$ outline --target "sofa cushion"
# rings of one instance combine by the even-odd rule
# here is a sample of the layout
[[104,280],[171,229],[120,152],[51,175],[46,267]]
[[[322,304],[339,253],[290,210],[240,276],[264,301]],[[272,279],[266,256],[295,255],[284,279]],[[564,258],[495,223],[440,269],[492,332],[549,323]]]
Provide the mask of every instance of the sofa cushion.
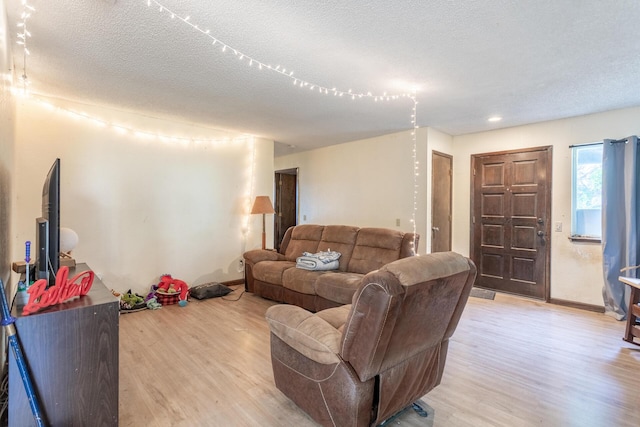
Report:
[[315,295],[315,283],[318,278],[327,273],[326,271],[313,271],[296,268],[291,268],[284,272],[282,280],[282,284],[284,288],[293,290],[303,294]]
[[330,272],[318,278],[315,283],[315,290],[316,294],[328,300],[343,304],[351,304],[352,300],[352,297],[360,284],[364,274],[344,272],[338,273]]
[[318,249],[318,245],[322,236],[324,226],[309,224],[295,226],[292,232],[291,238],[287,246],[285,254],[286,259],[290,261],[295,261],[297,257],[301,256],[303,252],[317,253]]
[[353,252],[354,247],[358,233],[359,228],[357,227],[340,225],[329,225],[324,227],[324,230],[318,246],[318,251],[335,251],[340,253],[339,266],[338,270],[342,271],[346,271]]
[[375,270],[390,262],[397,260],[399,257],[404,233],[399,231],[387,229],[375,228],[362,228],[359,232],[356,241],[356,245],[353,252],[347,271],[357,273],[365,274]]
[[264,282],[283,286],[283,273],[287,270],[293,268],[295,269],[295,262],[287,261],[263,261],[254,265],[252,270],[254,279]]

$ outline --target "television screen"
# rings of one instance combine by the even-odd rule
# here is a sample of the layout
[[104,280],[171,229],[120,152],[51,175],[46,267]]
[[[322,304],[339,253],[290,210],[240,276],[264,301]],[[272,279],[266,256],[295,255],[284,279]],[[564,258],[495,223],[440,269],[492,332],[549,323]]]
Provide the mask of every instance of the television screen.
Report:
[[48,250],[46,262],[46,267],[48,273],[49,286],[55,284],[55,278],[59,268],[60,244],[60,158],[55,160],[48,173],[42,191],[42,217],[48,222]]

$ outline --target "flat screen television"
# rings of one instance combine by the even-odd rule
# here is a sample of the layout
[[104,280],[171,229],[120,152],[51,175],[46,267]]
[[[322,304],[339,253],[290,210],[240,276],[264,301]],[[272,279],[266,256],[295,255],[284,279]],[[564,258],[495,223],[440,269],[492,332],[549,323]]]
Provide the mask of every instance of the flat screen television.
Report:
[[43,186],[42,195],[42,217],[36,220],[37,258],[36,262],[37,270],[36,274],[38,279],[43,278],[47,279],[50,286],[54,285],[57,272],[59,268],[60,246],[60,160],[58,157],[51,167],[47,175]]

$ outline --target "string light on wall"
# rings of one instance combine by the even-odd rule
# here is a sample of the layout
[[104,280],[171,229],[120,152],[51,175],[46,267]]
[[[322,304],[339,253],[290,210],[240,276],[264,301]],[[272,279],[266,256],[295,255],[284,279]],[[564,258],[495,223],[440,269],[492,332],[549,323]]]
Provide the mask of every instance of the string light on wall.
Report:
[[[232,54],[240,61],[257,70],[267,70],[281,77],[289,79],[294,86],[324,95],[332,95],[339,98],[362,99],[369,99],[377,102],[404,99],[410,99],[413,105],[411,117],[412,129],[412,154],[414,170],[413,185],[413,209],[411,221],[414,234],[416,233],[416,216],[417,212],[419,163],[417,157],[417,100],[416,91],[397,93],[391,93],[384,92],[380,94],[369,91],[355,91],[338,88],[312,82],[294,75],[293,71],[280,65],[271,65],[241,51],[211,34],[209,29],[204,30],[188,15],[183,16],[171,10],[156,0],[144,0],[149,8],[156,7],[159,12],[179,21],[196,31],[202,36],[210,38],[211,44],[224,54]],[[91,122],[98,127],[109,128],[120,134],[129,134],[144,139],[156,139],[167,143],[188,144],[217,144],[250,140],[255,145],[252,136],[242,136],[238,138],[209,139],[185,137],[168,136],[152,132],[144,131],[97,118],[85,113],[75,111],[49,104],[50,107],[66,112],[73,117]],[[27,44],[31,34],[28,28],[28,21],[35,10],[26,0],[22,0],[23,11],[18,25],[17,43],[23,47],[23,61],[22,74],[19,79],[22,86],[22,94],[29,94],[29,80],[27,76],[27,58],[30,54]],[[248,232],[249,216],[243,226],[243,234]],[[255,146],[252,150],[252,163],[255,162]],[[247,199],[247,205],[251,204],[251,194]],[[415,251],[418,242],[414,239],[413,246]],[[249,192],[253,193],[253,182]],[[39,102],[47,104],[44,100]]]
[[244,217],[241,229],[244,246],[246,246],[246,239],[250,232],[251,206],[251,201],[252,201],[255,189],[255,180],[256,160],[257,162],[256,155],[255,141],[252,137],[251,142],[251,152],[249,172],[249,176],[247,182],[247,186],[243,200],[243,209]]
[[246,62],[248,66],[253,67],[259,70],[267,70],[278,74],[291,80],[293,85],[316,92],[320,94],[351,98],[352,100],[366,98],[376,101],[395,100],[402,98],[411,98],[412,93],[389,94],[385,92],[381,94],[375,94],[371,91],[361,92],[354,91],[351,89],[346,90],[335,87],[330,88],[324,85],[311,82],[299,77],[295,76],[293,71],[279,65],[274,66],[253,57],[245,53],[214,36],[209,29],[205,30],[198,25],[194,23],[189,15],[182,16],[158,1],[154,0],[144,0],[149,8],[154,5],[159,12],[167,15],[172,19],[176,19],[197,31],[204,37],[208,37],[211,41],[212,46],[218,46],[221,52],[226,54],[228,53],[232,54],[240,60]]
[[141,130],[102,119],[83,112],[57,106],[43,99],[36,97],[31,97],[38,103],[49,110],[60,111],[77,120],[82,120],[92,124],[100,128],[109,128],[122,135],[130,135],[147,140],[158,140],[162,142],[183,145],[193,144],[198,145],[208,145],[215,146],[242,143],[248,140],[253,141],[253,135],[242,135],[232,138],[227,137],[223,138],[199,138],[179,136],[169,136],[156,132]]
[[417,106],[416,91],[415,88],[410,97],[413,103],[411,118],[412,128],[411,134],[412,140],[412,150],[413,172],[413,208],[411,221],[413,228],[414,238],[412,242],[412,246],[413,252],[417,254],[417,231],[416,218],[418,198],[419,188],[419,183],[418,179],[419,175],[419,163],[417,155],[417,131],[418,127],[417,122]]
[[27,58],[30,54],[27,45],[27,40],[32,36],[27,27],[27,24],[32,12],[35,12],[35,8],[28,4],[26,0],[22,0],[23,10],[21,14],[21,21],[16,25],[19,29],[17,35],[17,44],[23,47],[23,65],[22,74],[19,79],[22,86],[22,95],[28,95],[28,87],[30,83],[27,76]]

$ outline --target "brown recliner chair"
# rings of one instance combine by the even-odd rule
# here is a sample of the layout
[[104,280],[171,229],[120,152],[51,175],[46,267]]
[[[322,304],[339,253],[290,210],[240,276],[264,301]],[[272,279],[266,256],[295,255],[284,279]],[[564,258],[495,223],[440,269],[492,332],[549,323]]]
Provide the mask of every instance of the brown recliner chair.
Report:
[[445,363],[449,339],[456,328],[476,276],[476,267],[470,259],[451,252],[410,257],[395,261],[365,276],[353,298],[352,304],[312,313],[293,305],[274,305],[265,314],[271,330],[271,357],[276,386],[317,422],[326,426],[362,426],[377,425],[413,403],[440,383]]

